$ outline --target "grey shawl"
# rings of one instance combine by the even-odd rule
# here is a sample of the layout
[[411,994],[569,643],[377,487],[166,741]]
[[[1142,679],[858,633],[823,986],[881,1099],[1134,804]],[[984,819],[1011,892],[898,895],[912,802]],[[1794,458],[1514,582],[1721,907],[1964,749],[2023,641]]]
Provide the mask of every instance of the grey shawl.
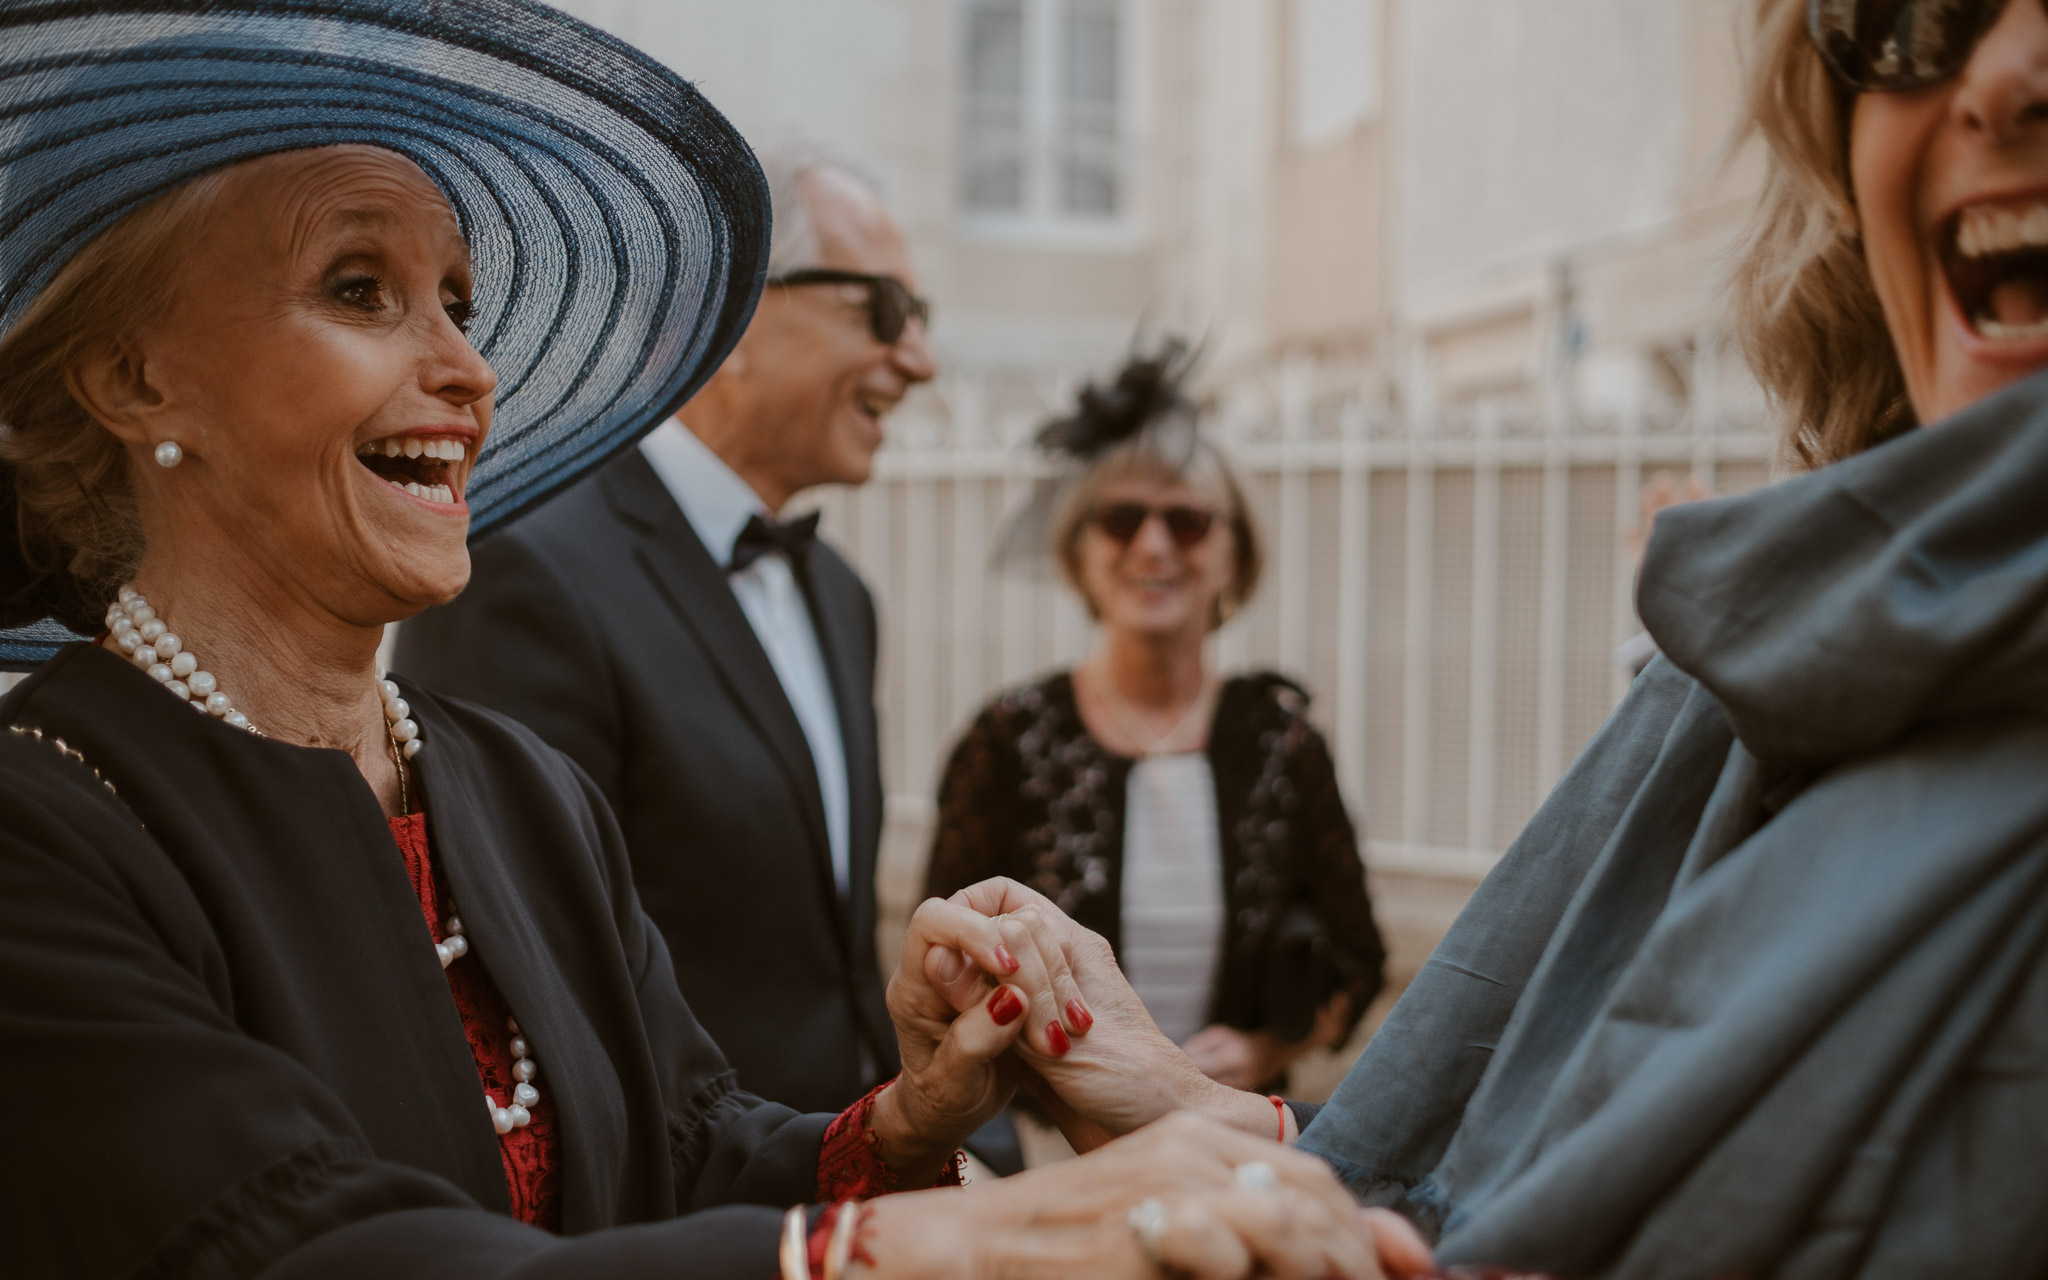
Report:
[[1440,1237],[1439,1259],[1593,1277],[2041,1275],[2048,1266],[2048,432],[2048,377],[2037,377],[1859,457],[1747,496],[1671,510],[1659,519],[1640,588],[1641,615],[1663,650],[1478,891],[1303,1140],[1368,1200],[1395,1205]]

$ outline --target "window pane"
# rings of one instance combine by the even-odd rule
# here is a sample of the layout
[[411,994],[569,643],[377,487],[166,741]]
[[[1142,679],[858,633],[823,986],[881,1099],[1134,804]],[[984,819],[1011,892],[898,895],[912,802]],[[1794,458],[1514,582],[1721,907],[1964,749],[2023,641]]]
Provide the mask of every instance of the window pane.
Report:
[[1375,115],[1379,109],[1380,33],[1382,29],[1382,0],[1293,0],[1293,134],[1298,145],[1312,146],[1344,134]]
[[1023,209],[1025,156],[1024,0],[971,0],[966,9],[961,168],[961,194],[966,209],[984,212],[1018,212]]
[[1059,204],[1066,213],[1103,216],[1116,214],[1119,205],[1120,167],[1119,0],[1067,0],[1062,18],[1059,165]]

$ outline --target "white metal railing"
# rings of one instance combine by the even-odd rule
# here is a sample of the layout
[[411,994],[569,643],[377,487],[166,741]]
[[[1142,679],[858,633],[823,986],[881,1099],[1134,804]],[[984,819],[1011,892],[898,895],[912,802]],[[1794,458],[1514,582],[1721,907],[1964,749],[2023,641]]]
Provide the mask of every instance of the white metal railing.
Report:
[[[1613,650],[1634,632],[1633,564],[1625,546],[1643,479],[1657,469],[1689,470],[1724,493],[1766,481],[1775,447],[1761,423],[1642,403],[1594,420],[1491,406],[1409,422],[1373,412],[1356,399],[1310,408],[1311,368],[1287,366],[1270,394],[1219,413],[1218,433],[1244,472],[1269,546],[1269,574],[1257,599],[1216,638],[1219,667],[1273,666],[1307,684],[1333,746],[1346,797],[1369,837],[1368,863],[1384,871],[1477,880],[1627,687]],[[1085,615],[1054,575],[996,574],[989,555],[1002,521],[1026,499],[1038,467],[1024,446],[1030,414],[992,415],[987,381],[961,376],[902,416],[868,486],[821,495],[826,529],[874,585],[882,618],[881,716],[891,821],[889,862],[903,878],[921,869],[936,781],[957,733],[992,693],[1083,656],[1091,639]],[[1047,407],[1063,399],[1064,386],[1045,386]]]
[[[1355,399],[1311,411],[1308,369],[1289,368],[1265,402],[1238,403],[1220,416],[1218,432],[1243,472],[1270,551],[1262,592],[1215,640],[1219,667],[1272,666],[1306,683],[1332,744],[1347,800],[1368,838],[1368,864],[1382,871],[1474,882],[1521,825],[1627,686],[1613,649],[1635,631],[1632,563],[1623,546],[1644,477],[1656,468],[1688,469],[1721,492],[1738,492],[1767,480],[1775,444],[1758,422],[1643,407],[1580,422],[1489,407],[1413,423],[1374,413]],[[895,424],[870,485],[820,494],[827,532],[870,580],[881,612],[883,656],[879,695],[890,822],[885,871],[900,898],[921,869],[936,782],[947,751],[967,720],[995,692],[1082,657],[1092,639],[1084,613],[1055,575],[996,574],[989,554],[1004,520],[1027,499],[1039,467],[1023,445],[1034,416],[990,412],[987,381],[961,376]],[[1042,406],[1062,403],[1068,386],[1046,383]]]

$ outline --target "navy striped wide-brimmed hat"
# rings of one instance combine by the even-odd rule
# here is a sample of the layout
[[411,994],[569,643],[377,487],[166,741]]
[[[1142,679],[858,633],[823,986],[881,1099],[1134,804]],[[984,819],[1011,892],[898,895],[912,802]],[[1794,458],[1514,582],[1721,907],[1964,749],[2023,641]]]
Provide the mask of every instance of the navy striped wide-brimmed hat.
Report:
[[[83,245],[136,207],[206,171],[269,153],[335,144],[370,144],[402,153],[421,165],[451,200],[474,256],[473,341],[498,374],[494,426],[465,494],[479,538],[596,467],[681,406],[743,333],[765,274],[769,236],[768,190],[751,152],[736,131],[686,82],[642,53],[558,11],[518,0],[0,0],[0,338]],[[82,617],[68,578],[33,574],[21,558],[11,471],[0,471],[0,668],[30,667],[74,636],[54,619]]]

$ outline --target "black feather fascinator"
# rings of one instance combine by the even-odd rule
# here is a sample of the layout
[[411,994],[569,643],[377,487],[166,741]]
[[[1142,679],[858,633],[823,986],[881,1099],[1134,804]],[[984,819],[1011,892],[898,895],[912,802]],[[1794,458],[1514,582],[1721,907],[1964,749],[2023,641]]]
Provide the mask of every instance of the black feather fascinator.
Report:
[[1182,384],[1201,354],[1183,339],[1168,337],[1152,352],[1134,349],[1109,385],[1086,384],[1079,393],[1074,411],[1047,424],[1036,434],[1035,443],[1045,453],[1088,463],[1166,421],[1193,419],[1194,407],[1182,391]]
[[1119,448],[1132,447],[1158,457],[1175,471],[1191,463],[1199,444],[1197,407],[1185,392],[1184,383],[1200,358],[1200,348],[1179,337],[1168,336],[1149,347],[1136,342],[1111,381],[1085,384],[1070,411],[1046,423],[1034,436],[1034,444],[1054,469],[1036,482],[1031,498],[1007,520],[992,559],[996,569],[1040,573],[1056,569],[1049,546],[1053,527],[1075,487],[1101,460]]

